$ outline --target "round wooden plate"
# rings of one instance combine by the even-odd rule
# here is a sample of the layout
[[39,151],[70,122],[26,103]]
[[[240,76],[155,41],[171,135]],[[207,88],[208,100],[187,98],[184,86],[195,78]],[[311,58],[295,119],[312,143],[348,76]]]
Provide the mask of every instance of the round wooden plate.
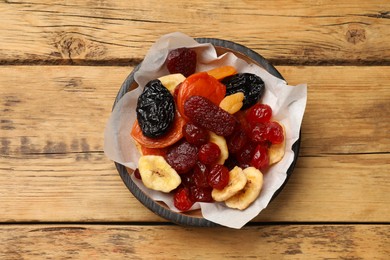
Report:
[[[176,224],[203,227],[208,227],[219,226],[219,225],[203,218],[199,209],[198,210],[182,213],[173,212],[163,203],[155,201],[142,192],[132,180],[125,166],[115,163],[117,169],[123,181],[132,194],[146,207],[156,214]],[[242,45],[230,41],[212,38],[196,38],[195,40],[200,43],[209,43],[213,44],[219,56],[220,55],[226,52],[232,52],[237,56],[249,62],[257,64],[265,69],[273,75],[281,79],[284,79],[280,73],[264,58],[260,55],[252,50]],[[139,69],[140,64],[134,68],[134,69],[125,80],[120,89],[115,100],[114,105],[118,102],[120,98],[124,95],[131,89],[137,88],[137,84],[134,80],[134,73]],[[294,159],[287,172],[287,178],[283,184],[274,194],[271,201],[282,191],[293,171],[297,160],[300,146],[300,137],[292,147],[294,154]]]

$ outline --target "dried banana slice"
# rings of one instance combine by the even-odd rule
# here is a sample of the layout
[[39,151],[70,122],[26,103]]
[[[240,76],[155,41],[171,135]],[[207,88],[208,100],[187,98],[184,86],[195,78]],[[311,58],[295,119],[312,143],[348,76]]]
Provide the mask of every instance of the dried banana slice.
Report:
[[171,94],[173,94],[176,87],[178,85],[183,82],[186,78],[182,74],[178,73],[176,74],[171,74],[158,78],[164,87],[168,89],[169,90]]
[[237,92],[237,93],[230,95],[227,96],[220,102],[219,107],[231,114],[233,114],[237,112],[242,108],[243,104],[244,97],[244,93],[240,92]]
[[284,138],[282,143],[278,144],[272,144],[269,149],[268,151],[269,159],[269,165],[275,164],[276,163],[280,161],[283,157],[285,153],[286,139],[286,132],[284,126],[279,121],[278,123],[282,126],[283,130]]
[[142,181],[146,187],[155,190],[165,192],[169,192],[173,190],[179,186],[181,182],[181,179],[177,172],[170,166],[162,156],[150,155],[140,156],[138,167],[142,180]]
[[256,200],[259,195],[263,185],[263,176],[261,172],[257,169],[253,167],[249,167],[245,169],[244,168],[243,172],[246,176],[247,180],[245,187],[236,194],[225,201],[225,203],[228,207],[237,209],[242,210],[246,209],[252,202]]
[[213,143],[217,144],[220,149],[221,153],[218,159],[217,164],[222,164],[222,166],[227,158],[228,158],[229,154],[227,145],[226,140],[223,136],[220,136],[211,131],[209,131],[209,141]]
[[216,201],[224,201],[228,199],[244,188],[246,184],[247,180],[246,176],[241,168],[237,166],[235,166],[229,173],[229,182],[225,188],[221,190],[215,189],[212,190],[212,198]]

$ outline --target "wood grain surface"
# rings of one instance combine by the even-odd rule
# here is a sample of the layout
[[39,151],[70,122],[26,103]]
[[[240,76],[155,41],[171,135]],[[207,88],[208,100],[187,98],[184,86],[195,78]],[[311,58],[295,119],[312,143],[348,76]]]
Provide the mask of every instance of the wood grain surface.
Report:
[[[381,0],[367,1],[360,0],[276,1],[233,0],[217,1],[195,0],[190,2],[167,0],[126,1],[34,0],[0,0],[0,259],[224,259],[228,258],[251,259],[388,259],[390,240],[390,181],[390,2]],[[253,49],[275,65],[290,84],[308,83],[308,100],[302,127],[301,149],[296,169],[281,194],[257,217],[241,230],[222,228],[196,228],[176,226],[152,213],[133,197],[120,178],[113,163],[103,153],[103,132],[115,98],[124,79],[143,58],[150,47],[161,35],[179,30],[193,37],[209,37],[234,41]]]
[[[0,70],[0,85],[8,87],[2,89],[0,108],[2,112],[1,129],[0,186],[2,190],[0,204],[5,210],[0,216],[0,221],[12,222],[49,221],[164,221],[143,207],[130,193],[121,181],[113,163],[104,156],[103,149],[103,136],[104,128],[119,86],[130,71],[132,67],[54,66],[2,66]],[[390,209],[390,196],[383,196],[390,187],[388,182],[390,114],[390,67],[331,67],[311,66],[307,67],[279,66],[279,70],[291,84],[308,83],[308,95],[307,112],[303,121],[301,151],[297,167],[289,183],[280,196],[255,220],[260,221],[369,221],[380,222],[389,221]],[[101,205],[111,205],[109,210]],[[354,76],[345,78],[345,74]],[[329,207],[335,209],[329,213]]]
[[[12,225],[0,227],[0,258],[15,259],[117,259],[127,258],[132,259],[248,259],[256,258],[263,259],[385,259],[390,253],[388,246],[390,242],[389,238],[390,226],[386,225],[288,225],[254,226],[246,227],[241,230],[231,230],[223,228],[188,228],[173,226],[142,226],[136,225],[128,226],[122,225],[118,226],[66,225],[33,225],[19,226]],[[194,245],[190,248],[183,246],[183,239],[187,245]]]
[[202,0],[190,2],[169,0],[160,5],[160,0],[146,1],[137,0],[130,3],[126,1],[37,1],[33,0],[23,1],[6,0],[0,2],[0,11],[4,22],[0,26],[0,61],[4,64],[35,64],[39,63],[60,64],[132,64],[140,61],[150,45],[162,35],[174,31],[181,31],[193,37],[208,37],[232,40],[252,48],[276,64],[390,64],[390,51],[386,39],[390,38],[390,13],[390,3],[382,0],[370,1],[282,1],[212,1]]

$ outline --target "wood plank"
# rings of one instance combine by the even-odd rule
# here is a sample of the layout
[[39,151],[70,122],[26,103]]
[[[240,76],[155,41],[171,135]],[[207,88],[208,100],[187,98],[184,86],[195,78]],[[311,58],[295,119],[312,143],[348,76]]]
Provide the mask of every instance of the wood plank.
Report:
[[[122,183],[113,164],[102,153],[103,131],[114,99],[121,83],[132,67],[22,66],[2,66],[0,70],[1,151],[0,156],[0,206],[3,210],[0,221],[4,222],[27,221],[164,221],[143,207],[130,193]],[[307,110],[303,125],[301,157],[289,184],[280,196],[255,220],[262,221],[378,221],[389,222],[389,184],[387,180],[390,160],[389,154],[390,140],[388,131],[390,127],[389,112],[390,89],[389,84],[390,67],[277,67],[291,84],[309,82],[309,94]]]
[[[102,151],[104,128],[116,95],[122,83],[132,67],[38,66],[2,66],[0,70],[0,80],[1,142],[0,146],[2,154],[21,155],[38,153],[43,154],[60,153]],[[290,84],[308,83],[308,100],[302,128],[302,143],[301,156],[343,153],[380,153],[389,152],[390,140],[390,67],[308,67],[282,66],[278,68]]]
[[[78,158],[79,154],[66,153],[47,156],[43,155],[25,155],[21,157],[0,157],[0,206],[2,210],[0,222],[80,222],[103,222],[112,221],[116,222],[165,221],[150,211],[134,198],[123,183],[113,164],[100,153],[87,153],[87,157]],[[254,221],[265,222],[290,222],[294,221],[305,222],[390,222],[390,198],[387,194],[390,187],[388,180],[390,154],[380,154],[378,155],[344,155],[317,157],[301,157],[292,176],[283,191]]]
[[[283,225],[255,226],[247,227],[241,230],[232,230],[221,228],[188,228],[176,226],[111,226],[69,225],[11,225],[9,226],[0,226],[0,257],[6,259],[88,259],[92,258],[107,259],[172,259],[221,259],[232,258],[247,259],[251,258],[270,259],[386,259],[390,253],[389,247],[390,225]],[[187,245],[195,245],[191,249]]]
[[191,4],[170,0],[161,5],[159,0],[137,1],[106,1],[92,4],[84,1],[57,1],[41,0],[17,1],[9,0],[0,2],[0,11],[2,15],[0,29],[0,64],[28,64],[37,62],[55,64],[127,64],[137,62],[142,58],[151,44],[163,34],[179,30],[193,37],[210,37],[226,39],[246,45],[278,65],[285,64],[390,64],[390,51],[387,44],[390,34],[388,28],[390,24],[389,15],[390,3],[382,0],[366,1],[304,1],[236,1],[212,2],[204,0],[192,1]]

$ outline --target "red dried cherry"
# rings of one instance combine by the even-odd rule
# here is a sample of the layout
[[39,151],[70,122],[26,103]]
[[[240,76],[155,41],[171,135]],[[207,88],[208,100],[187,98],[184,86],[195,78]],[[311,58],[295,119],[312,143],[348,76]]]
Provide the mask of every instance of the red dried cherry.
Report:
[[268,140],[272,143],[274,144],[278,144],[283,142],[284,138],[284,133],[283,128],[279,123],[275,122],[269,122],[267,125],[266,135]]
[[259,143],[267,141],[268,136],[267,135],[267,125],[263,123],[255,123],[257,124],[253,124],[251,129],[250,132],[250,136],[251,140],[257,143]]
[[207,143],[208,139],[209,139],[209,135],[207,130],[201,127],[196,125],[191,122],[187,122],[183,127],[183,134],[186,140],[191,144],[198,146]]
[[179,189],[175,192],[173,200],[174,200],[174,206],[178,209],[182,211],[186,211],[190,209],[194,203],[190,198],[190,196],[189,189],[185,187]]
[[191,188],[190,186],[189,195],[191,200],[197,202],[211,202],[213,201],[212,196],[211,194],[212,190],[210,187],[204,188],[205,187],[192,186]]
[[251,107],[247,114],[247,120],[248,122],[261,123],[269,122],[272,116],[272,110],[270,106],[265,104],[260,104],[258,103]]
[[229,180],[229,172],[228,168],[223,165],[217,164],[213,166],[212,167],[208,176],[208,182],[211,187],[217,189],[222,189],[228,184]]
[[217,161],[221,154],[221,151],[218,145],[214,143],[210,142],[208,142],[200,147],[198,154],[198,160],[202,163],[207,164],[207,165],[215,163]]
[[227,140],[227,144],[229,153],[235,154],[241,150],[247,142],[248,140],[247,135],[243,129],[238,129],[237,131],[230,136],[229,137]]
[[176,73],[180,73],[187,77],[194,73],[196,69],[197,59],[197,55],[195,51],[191,49],[183,47],[184,48],[179,48],[172,50],[168,53],[167,60],[167,67],[168,71],[172,74]]
[[190,187],[195,185],[194,180],[194,172],[192,171],[189,172],[184,174],[180,174],[181,180],[181,184],[186,187]]
[[257,145],[254,151],[254,153],[251,161],[251,165],[256,168],[260,170],[264,170],[269,167],[269,162],[268,149],[262,145],[260,144],[261,145]]
[[192,176],[193,180],[195,186],[206,188],[209,187],[208,181],[208,177],[209,171],[205,165],[198,161],[194,168]]
[[256,148],[256,144],[252,142],[249,142],[237,153],[236,158],[239,163],[241,168],[245,168],[249,166],[253,156],[255,148]]

